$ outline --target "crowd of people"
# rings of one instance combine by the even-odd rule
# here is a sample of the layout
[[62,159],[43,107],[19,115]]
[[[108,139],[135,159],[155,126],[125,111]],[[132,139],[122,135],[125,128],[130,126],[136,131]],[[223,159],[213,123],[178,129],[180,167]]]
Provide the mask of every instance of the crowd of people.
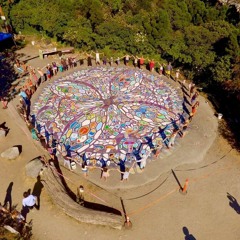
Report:
[[[173,70],[172,66],[170,61],[168,64],[161,63],[158,61],[153,60],[155,59],[144,58],[142,55],[141,57],[127,54],[123,56],[115,58],[111,57],[109,58],[103,53],[95,52],[92,52],[88,53],[83,53],[86,55],[87,65],[89,67],[93,66],[93,61],[95,61],[95,65],[105,65],[109,64],[109,66],[116,66],[120,65],[121,61],[123,61],[124,65],[129,66],[131,61],[132,61],[132,65],[141,69],[145,68],[152,72],[156,69],[156,65],[157,67],[158,65],[157,70],[160,75],[163,74],[170,76],[172,70]],[[100,56],[103,55],[101,60]]]
[[[112,57],[107,57],[104,53],[94,52],[92,51],[89,53],[84,52],[73,57],[60,57],[58,61],[54,61],[48,64],[42,68],[38,67],[36,68],[30,65],[28,65],[23,61],[16,59],[14,64],[14,68],[16,72],[23,81],[15,86],[15,84],[10,88],[8,96],[4,95],[0,96],[1,103],[3,109],[7,109],[7,105],[9,100],[9,97],[13,97],[16,93],[24,91],[30,100],[31,97],[40,85],[42,83],[49,80],[60,72],[66,71],[75,67],[79,64],[80,66],[84,64],[85,60],[88,67],[93,66],[94,61],[96,66],[100,65],[119,66],[122,60],[126,66],[129,66],[131,61],[134,67],[145,68],[153,73],[154,69],[157,72],[161,75],[163,74],[168,77],[171,77],[173,68],[170,61],[168,64],[158,62],[153,59],[146,58],[127,54],[121,57],[114,58]],[[175,80],[179,79],[179,70],[176,70],[176,76],[172,77]],[[26,115],[25,113],[25,118],[29,118]]]
[[[52,133],[43,136],[37,125],[36,119],[31,116],[31,98],[41,84],[46,81],[50,80],[61,72],[77,67],[79,61],[80,66],[87,60],[87,66],[91,67],[93,58],[96,65],[105,65],[109,64],[111,66],[115,63],[117,67],[122,59],[127,67],[132,59],[133,66],[141,68],[148,62],[145,66],[150,72],[154,71],[156,62],[152,59],[145,59],[142,57],[126,55],[120,58],[115,59],[111,58],[109,59],[104,55],[100,58],[101,53],[96,52],[94,57],[92,53],[84,53],[85,58],[81,59],[71,58],[73,57],[61,58],[59,62],[53,62],[42,68],[36,68],[29,66],[18,60],[15,63],[15,68],[20,74],[26,78],[25,84],[19,90],[19,104],[16,105],[16,110],[26,123],[30,130],[33,139],[40,142],[43,148],[45,148],[49,154],[50,158],[42,156],[41,161],[47,166],[52,162],[57,166],[61,163],[65,167],[71,171],[76,171],[78,168],[86,179],[91,169],[98,169],[100,177],[103,181],[107,181],[111,171],[117,171],[120,175],[120,182],[127,182],[131,174],[137,172],[142,172],[146,166],[147,162],[158,158],[164,149],[169,149],[173,147],[177,136],[182,138],[187,134],[189,125],[196,113],[199,106],[198,98],[199,94],[195,85],[191,82],[187,87],[185,81],[180,82],[184,93],[183,112],[176,121],[172,119],[172,122],[163,129],[159,128],[150,135],[145,136],[138,140],[138,148],[134,147],[126,154],[114,153],[104,154],[97,158],[86,152],[81,154],[71,151],[71,146],[67,146],[57,141]],[[39,209],[37,202],[37,197],[27,192],[23,192],[22,209],[20,212],[15,209],[8,208],[0,205],[0,224],[7,224],[11,226],[23,236],[27,234],[31,234],[31,224],[26,223],[26,216],[30,209],[34,207]],[[160,75],[164,74],[169,77],[173,70],[170,62],[168,65],[159,64],[158,72]],[[79,204],[84,205],[84,191],[81,185],[77,192],[76,200]],[[6,136],[10,130],[4,121],[0,126],[0,130],[4,130]],[[178,69],[174,78],[177,82],[181,76]],[[3,109],[7,109],[7,100],[2,98]],[[170,135],[166,134],[167,129],[174,127]],[[192,108],[190,112],[186,106],[186,103]],[[161,139],[156,142],[156,138]]]
[[[189,124],[196,113],[199,106],[198,95],[199,95],[193,83],[188,91],[191,100],[187,103],[191,105],[191,112],[180,114],[178,119],[174,120],[163,129],[159,127],[154,133],[137,140],[141,142],[137,148],[132,147],[132,151],[125,154],[113,153],[107,154],[103,154],[99,157],[93,156],[87,152],[80,154],[71,150],[71,146],[68,146],[63,143],[59,143],[54,137],[54,133],[48,133],[48,136],[42,136],[40,132],[34,128],[32,130],[32,135],[33,139],[40,141],[42,145],[50,153],[52,161],[62,161],[64,166],[71,171],[74,171],[76,168],[80,167],[84,177],[87,177],[90,169],[100,169],[101,171],[100,177],[106,181],[110,175],[109,172],[115,170],[121,173],[120,181],[127,181],[130,173],[139,172],[143,171],[146,166],[148,159],[156,159],[164,148],[169,149],[173,147],[177,136],[183,138],[187,132]],[[167,136],[166,131],[173,127],[173,130],[171,134]],[[156,141],[155,138],[162,139],[161,141]],[[192,89],[195,89],[191,97]]]
[[[15,68],[27,79],[19,91],[19,103],[16,107],[19,114],[27,124],[31,132],[33,138],[41,143],[44,148],[46,148],[55,162],[59,157],[63,159],[64,166],[67,166],[69,170],[73,171],[80,164],[84,176],[87,177],[90,168],[101,168],[101,178],[107,180],[110,171],[117,170],[121,173],[121,181],[127,180],[129,176],[129,172],[137,171],[142,171],[145,167],[149,156],[158,157],[163,147],[169,149],[174,146],[175,140],[177,136],[184,137],[187,132],[188,124],[196,113],[199,103],[197,100],[199,94],[194,84],[191,83],[187,88],[184,81],[181,83],[183,89],[185,86],[185,94],[188,90],[189,101],[186,97],[183,103],[188,117],[183,113],[178,120],[174,120],[167,126],[163,129],[160,128],[150,136],[146,136],[142,139],[138,148],[133,148],[132,151],[123,156],[119,154],[109,154],[107,158],[103,157],[95,159],[85,153],[80,156],[71,153],[69,146],[65,146],[66,152],[60,152],[57,141],[51,137],[53,134],[49,136],[42,136],[36,125],[36,120],[30,115],[31,105],[31,97],[42,83],[49,80],[60,72],[77,67],[79,61],[80,65],[84,64],[85,59],[89,68],[93,65],[91,60],[95,60],[95,65],[105,65],[109,64],[111,66],[115,63],[117,67],[122,59],[127,67],[132,59],[133,66],[141,68],[144,66],[150,71],[155,71],[155,60],[131,55],[125,55],[115,59],[106,57],[103,53],[95,52],[89,53],[83,53],[81,59],[70,57],[65,58],[61,57],[59,62],[53,62],[42,68],[36,68],[29,66],[18,60],[15,63]],[[173,69],[171,63],[164,65],[159,63],[158,73],[170,76]],[[166,136],[165,132],[169,126],[175,126],[170,136]],[[162,138],[162,142],[158,142],[154,141],[154,136],[158,136]],[[177,81],[180,75],[179,70],[176,70],[176,76],[172,78]],[[192,107],[189,113],[186,103]],[[145,150],[143,155],[142,151],[143,145]],[[100,57],[102,54],[102,60]]]

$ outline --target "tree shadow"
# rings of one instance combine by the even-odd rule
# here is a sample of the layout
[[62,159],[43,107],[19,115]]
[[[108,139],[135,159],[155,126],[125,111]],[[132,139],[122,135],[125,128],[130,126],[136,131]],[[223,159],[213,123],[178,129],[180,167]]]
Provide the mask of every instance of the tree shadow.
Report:
[[7,204],[9,204],[9,210],[11,213],[12,207],[12,194],[11,196],[12,192],[13,182],[10,182],[10,183],[6,191],[6,194],[4,202],[3,207],[6,207]]
[[181,88],[184,95],[185,96],[190,97],[190,93],[189,95],[188,90],[185,86]]
[[41,181],[41,177],[39,175],[37,178],[37,182],[35,183],[32,191],[32,195],[36,196],[37,198],[37,207],[39,211],[40,208],[40,197],[42,190],[44,186]]
[[216,113],[221,113],[223,114],[223,118],[219,123],[219,129],[218,129],[220,133],[229,143],[232,147],[238,151],[240,151],[240,133],[239,135],[240,127],[240,115],[238,109],[239,103],[239,99],[236,97],[234,97],[234,94],[223,90],[220,90],[214,93],[209,92],[208,95],[208,99],[212,104],[214,107],[216,111]]
[[21,54],[18,54],[15,52],[16,48],[12,48],[10,51],[10,49],[3,51],[5,52],[0,52],[0,66],[1,64],[0,71],[0,97],[5,97],[10,100],[10,99],[14,98],[17,93],[18,93],[14,85],[11,85],[14,81],[22,76],[21,74],[16,72],[14,66],[14,64],[19,57],[21,57]]
[[236,212],[238,214],[240,214],[240,206],[236,199],[229,193],[227,191],[227,196],[229,200],[229,206],[233,208]]
[[185,234],[185,238],[183,239],[188,240],[196,240],[196,238],[191,234],[189,232],[188,228],[184,226],[183,229],[183,233]]

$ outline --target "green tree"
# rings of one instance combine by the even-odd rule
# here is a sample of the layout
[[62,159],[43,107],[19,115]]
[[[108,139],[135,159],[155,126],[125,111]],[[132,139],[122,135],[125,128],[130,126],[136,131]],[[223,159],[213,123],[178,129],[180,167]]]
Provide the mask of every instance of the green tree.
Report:
[[228,56],[223,56],[225,57],[217,58],[216,60],[212,67],[210,67],[210,69],[212,73],[212,77],[213,81],[218,82],[223,82],[228,80],[231,79],[232,72],[231,70],[231,66],[230,57]]
[[88,50],[92,49],[96,47],[93,40],[94,34],[93,34],[91,26],[90,21],[83,17],[79,17],[78,19],[69,21],[65,29],[63,36],[62,35],[63,40],[64,40],[72,46],[80,48],[84,50]]
[[119,12],[120,11],[121,11],[123,4],[122,5],[122,0],[104,0],[103,2],[107,4],[107,6],[111,9],[109,9],[111,13],[113,16]]

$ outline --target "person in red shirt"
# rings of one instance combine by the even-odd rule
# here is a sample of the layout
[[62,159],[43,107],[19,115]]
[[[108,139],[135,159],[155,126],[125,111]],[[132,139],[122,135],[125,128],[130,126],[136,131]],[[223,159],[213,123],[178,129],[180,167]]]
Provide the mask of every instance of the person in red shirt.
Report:
[[192,121],[193,116],[196,114],[197,110],[197,108],[198,108],[200,104],[199,101],[197,101],[192,108],[192,112],[190,114],[189,121]]
[[149,62],[149,68],[150,72],[154,71],[154,69],[155,63],[153,59]]
[[142,57],[137,59],[139,59],[139,68],[142,69],[143,64],[144,66],[144,61],[145,59],[143,57],[142,55]]

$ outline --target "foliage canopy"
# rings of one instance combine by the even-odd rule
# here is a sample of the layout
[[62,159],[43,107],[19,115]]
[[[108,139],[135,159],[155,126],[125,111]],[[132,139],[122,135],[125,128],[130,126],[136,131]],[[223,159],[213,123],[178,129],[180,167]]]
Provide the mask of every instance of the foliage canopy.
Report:
[[[217,1],[197,0],[154,0],[150,1],[142,0],[40,0],[11,0],[0,0],[0,4],[10,20],[15,32],[20,32],[34,33],[38,32],[62,42],[83,50],[110,49],[133,54],[143,54],[147,56],[158,56],[158,60],[172,61],[174,66],[182,68],[199,81],[206,81],[213,84],[230,80],[240,81],[236,74],[237,59],[240,55],[240,16],[234,7],[220,6]],[[206,71],[211,79],[206,80]]]

